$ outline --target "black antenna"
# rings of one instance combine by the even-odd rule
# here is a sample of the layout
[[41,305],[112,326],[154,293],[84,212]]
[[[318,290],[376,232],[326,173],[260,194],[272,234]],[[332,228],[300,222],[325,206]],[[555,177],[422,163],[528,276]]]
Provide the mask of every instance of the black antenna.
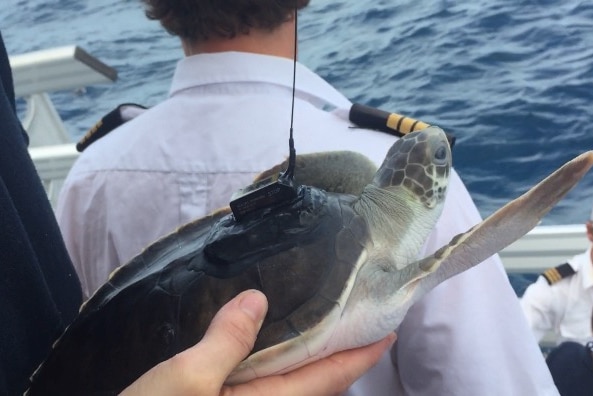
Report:
[[294,174],[296,158],[296,151],[294,145],[293,130],[296,84],[296,70],[297,62],[298,40],[298,5],[295,3],[294,24],[294,41],[293,64],[292,98],[289,143],[289,156],[287,170],[282,174],[281,178],[291,180],[294,178]]
[[283,174],[278,173],[268,178],[250,185],[236,192],[231,198],[230,206],[234,217],[237,222],[241,222],[245,219],[253,218],[259,216],[264,216],[273,209],[295,202],[299,195],[299,187],[295,185],[294,180],[296,153],[294,146],[293,131],[296,84],[297,50],[298,44],[298,21],[297,17],[298,11],[298,0],[295,0],[294,27],[294,45],[293,68],[292,97],[292,104],[290,125],[289,148],[289,156],[287,170]]

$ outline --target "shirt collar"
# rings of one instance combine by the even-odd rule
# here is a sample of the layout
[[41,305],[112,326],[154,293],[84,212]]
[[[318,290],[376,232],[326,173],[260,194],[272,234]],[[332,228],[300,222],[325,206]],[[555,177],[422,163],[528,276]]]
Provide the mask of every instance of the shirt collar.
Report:
[[[288,89],[292,92],[293,70],[293,61],[286,58],[242,52],[223,52],[219,53],[202,54],[186,57],[179,61],[174,74],[170,92],[171,97],[183,90],[206,85],[226,83],[257,82],[271,84]],[[326,106],[349,109],[351,105],[350,101],[324,80],[305,66],[297,62],[296,75],[296,95],[318,107]]]

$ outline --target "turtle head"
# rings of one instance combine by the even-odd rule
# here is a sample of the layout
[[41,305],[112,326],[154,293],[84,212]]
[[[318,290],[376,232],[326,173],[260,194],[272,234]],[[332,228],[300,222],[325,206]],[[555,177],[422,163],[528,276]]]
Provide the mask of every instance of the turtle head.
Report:
[[373,233],[373,243],[392,247],[395,242],[399,245],[395,250],[399,257],[395,260],[399,268],[416,256],[440,215],[444,204],[451,164],[451,153],[445,133],[438,127],[430,127],[423,130],[411,133],[398,140],[389,150],[383,163],[375,175],[372,183],[367,185],[359,200],[355,205],[355,209],[366,218]]
[[408,191],[413,197],[429,208],[435,208],[444,200],[446,191],[451,164],[451,151],[445,134],[440,128],[430,127],[420,131],[411,133],[398,140],[390,149],[382,165],[375,175],[373,182],[374,186],[390,191],[394,191],[403,188]]

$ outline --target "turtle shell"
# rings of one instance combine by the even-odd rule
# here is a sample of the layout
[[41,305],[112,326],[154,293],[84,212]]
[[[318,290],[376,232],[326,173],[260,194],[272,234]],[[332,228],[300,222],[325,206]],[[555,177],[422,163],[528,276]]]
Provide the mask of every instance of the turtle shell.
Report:
[[198,342],[203,336],[215,313],[228,301],[244,289],[260,289],[271,303],[252,354],[300,335],[321,321],[335,306],[352,276],[355,265],[369,238],[366,222],[351,209],[356,196],[330,193],[311,187],[299,187],[298,197],[292,204],[252,217],[241,223],[235,222],[231,214],[220,212],[187,225],[151,246],[125,266],[113,274],[111,278],[83,307],[78,317],[56,344],[51,355],[35,374],[28,394],[86,394],[121,391],[150,368]]

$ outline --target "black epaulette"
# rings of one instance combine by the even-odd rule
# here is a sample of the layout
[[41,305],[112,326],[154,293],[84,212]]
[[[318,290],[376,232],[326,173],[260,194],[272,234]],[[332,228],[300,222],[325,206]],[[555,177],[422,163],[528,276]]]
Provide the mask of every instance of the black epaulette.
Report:
[[82,152],[93,143],[103,137],[116,128],[128,121],[134,118],[146,110],[147,108],[141,105],[130,103],[126,103],[118,106],[113,110],[107,114],[88,131],[80,141],[76,145],[77,152]]
[[[349,120],[358,127],[377,130],[401,137],[409,133],[429,127],[430,125],[421,121],[395,113],[392,113],[364,105],[355,103],[352,106],[349,113]],[[456,140],[454,136],[447,133],[446,135],[451,148],[453,148]]]
[[577,273],[569,263],[565,263],[552,268],[551,268],[540,274],[545,278],[549,285],[556,283],[561,280]]

